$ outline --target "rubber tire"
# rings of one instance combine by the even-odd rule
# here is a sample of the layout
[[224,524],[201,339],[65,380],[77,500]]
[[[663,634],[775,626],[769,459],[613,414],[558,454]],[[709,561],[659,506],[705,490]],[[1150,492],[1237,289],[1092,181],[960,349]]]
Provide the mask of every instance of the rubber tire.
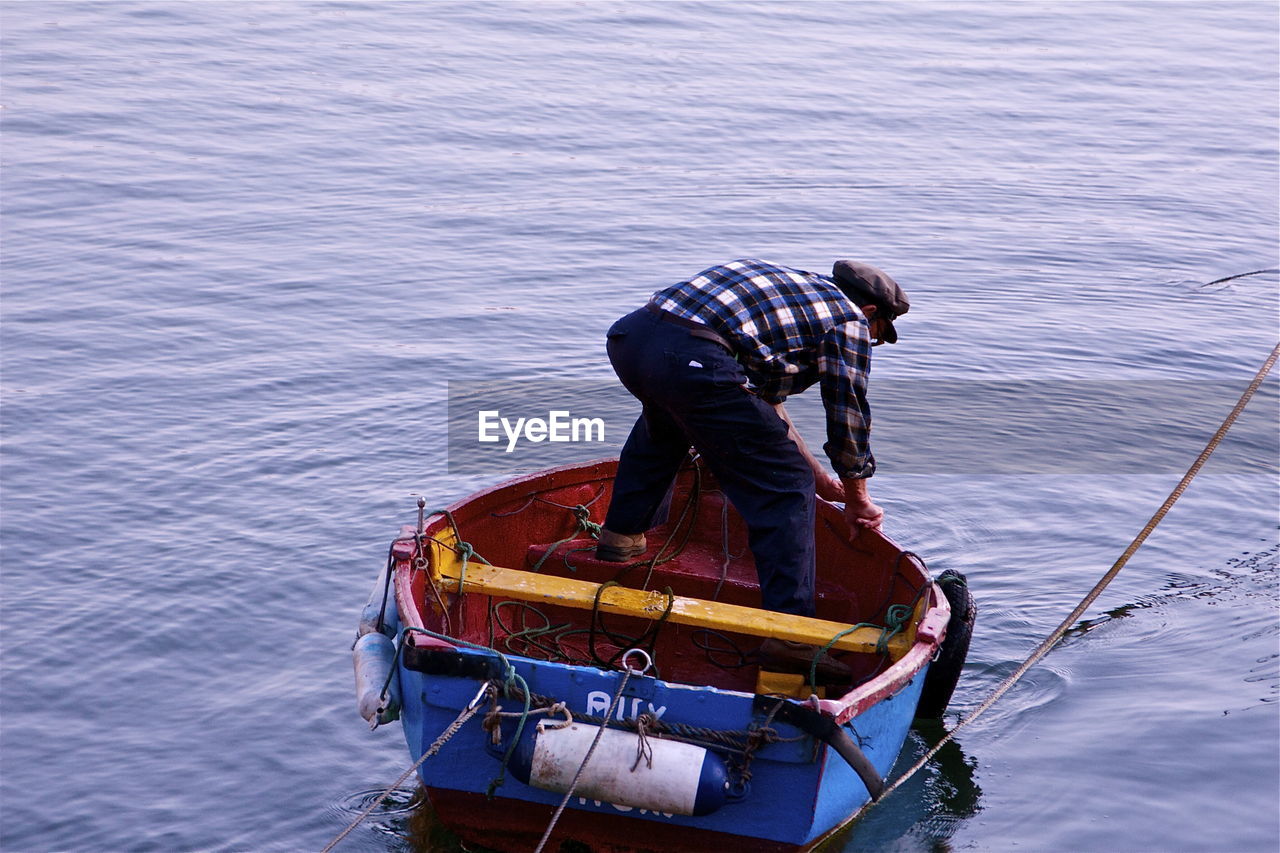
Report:
[[937,581],[952,608],[945,637],[937,656],[930,666],[916,711],[916,718],[938,720],[942,718],[958,682],[967,656],[978,608],[968,589],[965,575],[949,569],[940,574]]

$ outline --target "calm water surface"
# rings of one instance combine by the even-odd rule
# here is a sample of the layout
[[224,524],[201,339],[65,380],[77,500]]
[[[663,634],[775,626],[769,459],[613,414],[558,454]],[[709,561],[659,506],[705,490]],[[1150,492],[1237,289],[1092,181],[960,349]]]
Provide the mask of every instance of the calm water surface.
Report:
[[[486,380],[609,382],[602,332],[656,288],[729,257],[756,256],[823,272],[835,257],[858,257],[891,271],[913,296],[899,345],[878,350],[871,394],[880,430],[895,433],[891,390],[936,380],[1040,383],[1079,412],[1127,414],[1104,390],[1119,382],[1184,383],[1224,402],[1141,429],[1138,443],[1163,455],[1146,470],[1124,467],[1135,444],[1088,420],[1107,453],[1072,456],[1074,417],[1039,426],[988,416],[969,452],[934,455],[885,435],[873,488],[893,536],[941,568],[967,572],[983,613],[949,723],[979,702],[1057,624],[1144,525],[1196,452],[1166,442],[1173,425],[1206,439],[1277,339],[1277,275],[1263,274],[1204,288],[1219,277],[1277,267],[1277,8],[1273,3],[1083,4],[284,4],[30,3],[0,6],[3,42],[2,510],[0,740],[0,847],[7,851],[287,851],[319,849],[410,762],[397,726],[370,734],[353,709],[349,652],[356,616],[393,536],[421,493],[437,506],[497,479],[493,471],[446,467],[446,388]],[[1065,644],[843,842],[846,849],[1274,851],[1280,842],[1280,671],[1276,460],[1265,443],[1229,442]],[[351,836],[343,850],[406,850],[407,816],[390,812]],[[1032,440],[1052,466],[1000,464],[1010,436]],[[793,407],[812,444],[823,441],[817,394]],[[1273,381],[1248,414],[1265,435],[1277,412]],[[926,406],[914,419],[960,424],[964,406]]]

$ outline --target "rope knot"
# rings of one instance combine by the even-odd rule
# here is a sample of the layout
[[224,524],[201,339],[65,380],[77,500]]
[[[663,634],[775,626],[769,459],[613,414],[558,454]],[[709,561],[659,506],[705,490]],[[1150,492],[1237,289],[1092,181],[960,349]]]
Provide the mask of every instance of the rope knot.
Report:
[[653,751],[648,739],[649,734],[655,730],[657,721],[655,716],[647,712],[641,714],[636,720],[637,746],[635,760],[630,770],[635,773],[643,759],[647,768],[652,769],[653,759]]
[[603,526],[590,520],[590,509],[584,505],[580,504],[574,507],[572,511],[576,517],[579,528],[593,538],[598,539]]

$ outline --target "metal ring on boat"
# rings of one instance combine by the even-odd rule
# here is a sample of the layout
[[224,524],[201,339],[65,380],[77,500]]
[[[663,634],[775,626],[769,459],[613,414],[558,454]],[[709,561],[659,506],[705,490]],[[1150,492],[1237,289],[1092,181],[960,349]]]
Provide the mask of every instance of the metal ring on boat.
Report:
[[[622,655],[621,662],[624,668],[633,675],[645,675],[643,674],[653,667],[653,661],[649,654],[642,649],[638,648],[633,648],[628,650]],[[639,669],[631,668],[627,663],[629,657],[634,654],[639,655],[643,659],[644,665]]]

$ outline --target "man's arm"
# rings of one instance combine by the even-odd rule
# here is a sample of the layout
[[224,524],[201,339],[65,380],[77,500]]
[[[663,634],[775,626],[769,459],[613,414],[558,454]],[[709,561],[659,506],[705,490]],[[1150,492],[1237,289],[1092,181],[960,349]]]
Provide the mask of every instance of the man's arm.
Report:
[[830,474],[823,463],[818,460],[811,452],[791,421],[782,403],[775,403],[774,408],[778,415],[787,424],[789,437],[795,442],[801,453],[811,468],[815,478],[817,495],[828,501],[838,502],[846,500],[846,490],[841,481]]
[[829,331],[820,343],[818,364],[821,391],[827,415],[828,439],[825,449],[842,481],[845,498],[845,517],[854,536],[864,527],[879,528],[884,511],[869,498],[866,479],[875,472],[875,460],[869,446],[871,417],[866,395],[870,361],[871,343],[866,324],[852,321]]
[[817,495],[829,501],[845,503],[844,516],[853,534],[864,527],[879,529],[883,518],[883,510],[870,500],[866,478],[850,478],[842,480],[833,477],[807,447],[781,403],[774,404],[774,409],[787,425],[789,436],[795,442],[815,476]]

